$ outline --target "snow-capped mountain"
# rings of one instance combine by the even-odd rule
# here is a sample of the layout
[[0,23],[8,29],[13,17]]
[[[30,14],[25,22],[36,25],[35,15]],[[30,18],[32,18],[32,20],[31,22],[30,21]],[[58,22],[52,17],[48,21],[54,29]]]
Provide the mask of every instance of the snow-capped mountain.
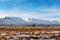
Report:
[[25,25],[25,21],[23,19],[16,17],[4,17],[6,18],[1,18],[0,21],[0,25]]
[[51,25],[60,25],[60,22],[56,21],[51,21]]
[[60,22],[56,21],[51,21],[39,19],[34,19],[34,18],[29,22],[28,20],[28,24],[31,23],[29,24],[41,25],[60,25]]
[[[6,17],[4,18],[0,18],[0,25],[34,25],[32,24],[39,25],[60,25],[60,22],[56,21],[50,21],[46,20],[36,19],[32,18],[31,21],[29,18],[29,21],[26,21],[21,18],[17,17]],[[27,20],[28,20],[28,19],[27,18]]]
[[50,21],[46,20],[37,19],[33,19],[29,22],[28,20],[27,23],[27,24],[31,23],[29,24],[41,25],[49,25],[50,23]]

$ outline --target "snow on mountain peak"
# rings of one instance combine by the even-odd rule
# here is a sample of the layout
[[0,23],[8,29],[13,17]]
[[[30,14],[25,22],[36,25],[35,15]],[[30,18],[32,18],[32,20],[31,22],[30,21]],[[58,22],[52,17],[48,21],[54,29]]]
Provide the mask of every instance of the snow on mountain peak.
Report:
[[23,20],[22,18],[18,17],[7,17],[3,18],[0,18],[0,25],[33,25],[31,24],[40,25],[60,25],[60,22],[56,21],[51,21],[38,19],[31,18],[27,18]]

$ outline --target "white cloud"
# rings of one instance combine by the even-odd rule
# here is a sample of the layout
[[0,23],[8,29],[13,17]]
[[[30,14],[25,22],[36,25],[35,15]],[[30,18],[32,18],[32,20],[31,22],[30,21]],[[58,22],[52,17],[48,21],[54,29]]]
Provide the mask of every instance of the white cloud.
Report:
[[42,12],[41,15],[42,15],[41,19],[53,20],[55,20],[60,21],[60,18],[59,17],[55,17],[55,16],[59,16],[60,14],[60,9],[54,8],[48,8],[44,9],[38,9],[38,11]]
[[6,16],[7,16],[7,11],[3,10],[0,10],[0,18],[2,18]]
[[5,10],[0,10],[0,17],[11,16],[19,17],[26,18],[35,18],[39,19],[50,20],[50,21],[55,20],[60,21],[60,18],[53,18],[53,16],[57,16],[60,15],[60,10],[58,9],[51,8],[39,10],[37,11],[41,11],[44,12],[44,11],[49,13],[41,13],[34,11],[32,11],[28,12],[19,10],[15,8],[9,11]]
[[49,15],[60,15],[60,9],[52,8],[49,8],[41,10],[44,12],[48,12]]
[[28,12],[19,10],[18,12],[18,9],[11,9],[13,10],[8,11],[10,10],[0,10],[0,17],[3,16],[1,17],[9,16],[13,16],[25,18],[25,17],[30,18],[35,18],[39,17],[40,14],[36,14],[35,12]]

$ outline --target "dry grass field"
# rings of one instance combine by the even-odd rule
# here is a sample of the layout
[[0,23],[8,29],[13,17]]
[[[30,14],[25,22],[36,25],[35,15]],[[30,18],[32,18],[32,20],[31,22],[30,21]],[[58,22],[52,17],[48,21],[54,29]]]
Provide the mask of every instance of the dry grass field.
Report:
[[[52,37],[52,38],[55,38],[58,37],[60,35],[60,32],[59,33],[47,33],[47,32],[51,32],[51,31],[60,31],[60,26],[35,26],[34,28],[33,26],[0,26],[0,40],[3,40],[3,39],[5,40],[8,36],[9,38],[14,38],[15,37],[19,39],[21,39],[21,38],[29,38],[30,36],[31,38],[40,38],[41,37],[41,38],[47,38],[47,37],[51,38]],[[22,36],[20,33],[24,34],[25,33],[25,34],[32,34],[27,36],[27,35],[24,35]],[[19,34],[16,34],[16,33],[19,33]],[[21,36],[19,36],[20,34]],[[41,33],[43,33],[41,34]],[[28,32],[28,33],[27,33]],[[44,35],[45,35],[45,36]],[[5,38],[5,39],[4,38]]]
[[0,31],[16,31],[25,32],[38,31],[60,31],[60,26],[34,26],[36,27],[30,26],[0,26]]

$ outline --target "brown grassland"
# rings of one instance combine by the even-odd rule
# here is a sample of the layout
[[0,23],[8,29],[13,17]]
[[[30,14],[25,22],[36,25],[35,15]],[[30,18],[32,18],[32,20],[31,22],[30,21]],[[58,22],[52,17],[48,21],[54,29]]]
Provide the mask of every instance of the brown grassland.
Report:
[[39,31],[60,31],[60,26],[34,26],[36,27],[30,26],[0,26],[0,31],[14,31],[27,32],[31,32],[34,31],[32,32]]

